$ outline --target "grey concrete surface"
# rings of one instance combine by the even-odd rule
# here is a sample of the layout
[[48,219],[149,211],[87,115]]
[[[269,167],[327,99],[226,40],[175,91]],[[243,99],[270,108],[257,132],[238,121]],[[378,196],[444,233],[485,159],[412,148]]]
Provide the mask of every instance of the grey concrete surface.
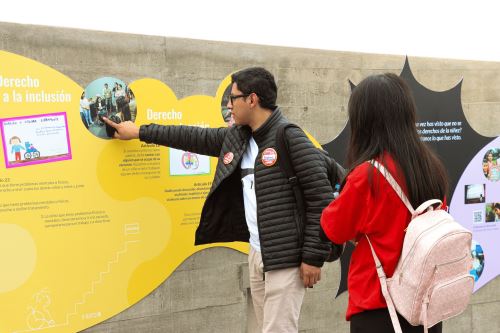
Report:
[[[0,23],[0,49],[35,59],[64,73],[83,86],[102,76],[113,76],[128,82],[147,77],[160,79],[169,85],[179,97],[200,94],[214,95],[221,80],[234,70],[253,65],[261,65],[271,70],[277,78],[279,89],[279,103],[288,117],[301,125],[322,143],[328,142],[338,135],[347,121],[346,110],[350,91],[347,79],[356,83],[369,74],[402,71],[405,55],[395,56],[263,46],[112,33],[4,23]],[[189,258],[155,291],[135,305],[107,321],[84,331],[90,333],[183,332],[252,332],[255,325],[248,288],[246,255],[227,249],[216,248],[200,252]],[[418,80],[430,89],[446,90],[452,87],[463,77],[462,101],[465,114],[474,129],[483,135],[492,136],[500,134],[497,120],[500,115],[500,63],[443,59],[415,58],[410,56],[410,64]],[[304,333],[337,332],[349,332],[349,327],[344,318],[347,301],[345,293],[337,300],[332,299],[339,279],[338,262],[326,266],[322,282],[307,293],[301,314],[300,331]],[[498,278],[475,294],[467,312],[445,323],[445,332],[461,333],[500,332],[500,279]]]

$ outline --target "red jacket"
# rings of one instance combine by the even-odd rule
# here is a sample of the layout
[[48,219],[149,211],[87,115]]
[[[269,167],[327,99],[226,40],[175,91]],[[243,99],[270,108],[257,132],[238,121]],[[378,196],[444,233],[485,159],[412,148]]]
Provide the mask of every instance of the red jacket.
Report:
[[[346,317],[348,321],[352,315],[363,311],[387,307],[381,289],[374,262],[369,245],[364,234],[368,235],[388,277],[392,277],[401,253],[406,228],[411,219],[411,214],[381,173],[367,162],[358,166],[348,175],[346,183],[340,195],[322,212],[321,225],[326,235],[332,242],[340,244],[355,239],[358,243],[352,255],[348,276],[348,284],[349,300]],[[383,164],[394,177],[405,193],[407,192],[404,174],[396,166],[393,160],[389,155],[385,155]],[[372,173],[373,189],[370,190],[369,173]]]

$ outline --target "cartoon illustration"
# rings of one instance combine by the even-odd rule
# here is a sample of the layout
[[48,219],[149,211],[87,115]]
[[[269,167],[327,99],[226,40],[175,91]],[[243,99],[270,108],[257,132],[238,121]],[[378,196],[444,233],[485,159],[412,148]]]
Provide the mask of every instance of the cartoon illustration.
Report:
[[187,152],[183,154],[182,159],[182,163],[185,169],[191,169],[196,170],[199,166],[199,160],[197,155],[193,153]]
[[55,321],[53,320],[48,308],[52,303],[49,292],[47,288],[45,288],[34,295],[34,305],[28,307],[27,325],[31,330],[35,330],[47,327],[55,326]]
[[26,141],[25,144],[26,151],[24,155],[25,159],[29,159],[36,158],[40,157],[40,153],[33,145],[33,144],[28,141]]
[[71,159],[71,151],[66,116],[66,112],[42,114],[28,116],[0,119],[0,129],[2,133],[5,164],[6,168],[18,167]]
[[173,176],[198,175],[210,173],[210,158],[205,155],[200,155],[190,152],[170,148],[169,151],[170,168],[169,166],[170,175]]
[[11,153],[15,154],[15,161],[21,161],[21,150],[26,150],[24,146],[21,144],[21,140],[18,136],[14,136],[10,138],[9,143],[10,144],[12,145]]

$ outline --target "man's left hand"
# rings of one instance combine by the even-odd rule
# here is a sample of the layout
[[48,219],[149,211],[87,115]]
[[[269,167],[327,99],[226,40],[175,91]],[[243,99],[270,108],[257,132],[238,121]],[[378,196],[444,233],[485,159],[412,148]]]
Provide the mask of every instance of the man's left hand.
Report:
[[319,267],[309,265],[305,263],[302,263],[300,267],[300,276],[304,284],[304,287],[309,288],[307,287],[312,288],[315,284],[321,280],[321,268]]

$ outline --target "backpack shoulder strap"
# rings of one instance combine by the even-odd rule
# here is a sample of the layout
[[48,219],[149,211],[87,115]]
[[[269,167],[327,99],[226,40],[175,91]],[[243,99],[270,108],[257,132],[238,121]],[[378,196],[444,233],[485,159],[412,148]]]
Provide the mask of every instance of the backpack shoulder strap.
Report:
[[400,186],[394,178],[386,168],[381,164],[378,161],[372,160],[370,162],[374,167],[380,171],[380,172],[385,178],[405,205],[408,209],[412,215],[413,218],[417,215],[418,215],[405,194],[404,193]]
[[283,123],[279,125],[276,134],[276,147],[279,154],[280,161],[279,165],[282,170],[288,179],[289,183],[293,185],[298,182],[293,165],[291,159],[288,138],[286,135],[286,128],[301,128],[293,123]]
[[[291,186],[293,191],[298,212],[303,219],[304,224],[305,223],[306,213],[303,194],[294,169],[290,154],[289,143],[286,133],[287,128],[301,128],[293,123],[284,123],[279,125],[277,130],[275,142],[278,153],[279,163],[278,163],[282,171],[288,180],[288,182]],[[301,243],[303,240],[303,234],[299,235]]]
[[379,279],[383,296],[386,301],[388,308],[391,320],[395,333],[402,333],[402,331],[398,318],[394,303],[390,294],[388,290],[387,280],[385,272],[381,263],[377,255],[376,254],[368,235],[365,234],[366,238],[371,249],[372,255],[376,265],[376,269]]

